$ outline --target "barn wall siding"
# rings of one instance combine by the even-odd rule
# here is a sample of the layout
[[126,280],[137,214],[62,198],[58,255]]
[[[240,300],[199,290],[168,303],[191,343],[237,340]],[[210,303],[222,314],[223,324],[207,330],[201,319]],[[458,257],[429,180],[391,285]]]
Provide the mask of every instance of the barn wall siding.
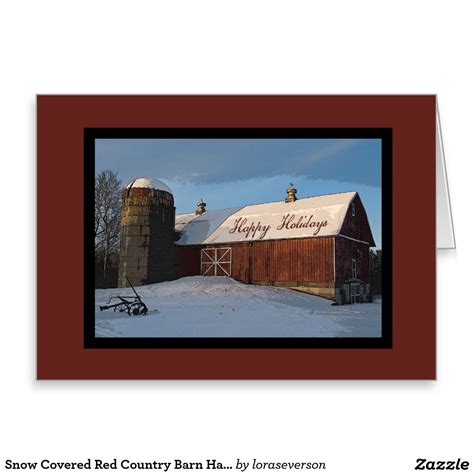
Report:
[[200,252],[201,246],[176,246],[176,270],[177,278],[183,278],[181,277],[200,275]]
[[356,259],[357,277],[365,283],[370,283],[369,272],[369,247],[368,245],[341,237],[336,237],[336,284],[339,286],[348,280],[352,280],[352,259]]
[[325,284],[326,287],[333,286],[333,279],[334,273],[333,266],[334,258],[333,247],[334,237],[325,237],[322,238],[263,241],[252,242],[240,244],[205,245],[201,248],[213,248],[232,247],[232,261],[231,276],[237,280],[246,283],[253,283],[292,286]]
[[[177,246],[177,277],[201,275],[201,249],[222,249],[230,247],[232,251],[230,276],[238,281],[249,284],[269,285],[286,287],[319,295],[341,302],[340,289],[352,280],[352,258],[356,259],[358,282],[369,284],[369,245],[338,236],[303,239],[263,241],[229,244],[194,246]],[[370,285],[367,285],[363,291],[370,292]],[[218,269],[218,275],[225,274]]]

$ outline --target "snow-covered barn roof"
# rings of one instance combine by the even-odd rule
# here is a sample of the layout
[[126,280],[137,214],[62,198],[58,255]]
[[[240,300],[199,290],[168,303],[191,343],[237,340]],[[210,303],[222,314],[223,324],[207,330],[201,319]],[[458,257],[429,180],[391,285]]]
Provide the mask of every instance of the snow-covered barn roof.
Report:
[[339,234],[350,204],[358,194],[355,192],[340,193],[300,199],[294,202],[288,203],[281,201],[263,204],[250,205],[239,208],[227,209],[216,211],[208,211],[199,216],[191,214],[178,215],[176,219],[176,230],[181,231],[181,238],[177,241],[177,245],[218,244],[262,240],[292,239],[299,238],[331,236]]
[[[213,211],[208,211],[201,215],[190,214],[180,215],[176,216],[176,222],[181,221],[177,227],[181,226],[181,230],[182,234],[177,243],[179,245],[195,245],[205,243],[210,236],[231,216],[242,208],[230,208]],[[191,216],[191,217],[186,224],[182,225],[182,218],[185,216]],[[175,229],[179,231],[180,229],[175,226]]]
[[184,227],[193,219],[198,217],[199,216],[194,213],[189,213],[191,214],[187,214],[177,215],[175,219],[175,229],[176,231],[181,232]]

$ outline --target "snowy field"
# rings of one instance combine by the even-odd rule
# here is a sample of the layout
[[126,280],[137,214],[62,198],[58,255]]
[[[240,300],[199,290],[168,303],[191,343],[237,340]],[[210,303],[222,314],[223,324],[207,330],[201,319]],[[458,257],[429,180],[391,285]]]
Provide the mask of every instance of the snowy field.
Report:
[[150,310],[147,316],[132,316],[110,310],[100,312],[99,306],[107,303],[109,298],[119,294],[123,296],[134,295],[130,288],[96,290],[95,329],[97,337],[321,337],[381,337],[381,302],[353,305],[333,306],[331,301],[319,297],[282,288],[245,285],[227,277],[203,277],[197,276],[184,278],[174,281],[138,287],[137,291]]

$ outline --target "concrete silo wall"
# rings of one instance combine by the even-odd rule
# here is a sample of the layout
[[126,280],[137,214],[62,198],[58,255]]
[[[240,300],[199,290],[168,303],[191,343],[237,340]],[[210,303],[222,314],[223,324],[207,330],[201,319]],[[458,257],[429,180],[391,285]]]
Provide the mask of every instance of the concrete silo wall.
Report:
[[133,285],[144,285],[169,280],[176,278],[175,265],[174,231],[175,213],[173,196],[169,192],[147,188],[132,188],[124,190],[121,222],[121,237],[118,287],[128,287],[127,276]]

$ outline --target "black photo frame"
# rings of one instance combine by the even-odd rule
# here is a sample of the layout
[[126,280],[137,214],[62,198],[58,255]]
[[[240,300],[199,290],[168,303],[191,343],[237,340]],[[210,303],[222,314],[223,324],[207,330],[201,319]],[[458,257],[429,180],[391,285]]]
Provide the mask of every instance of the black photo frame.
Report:
[[[84,128],[84,325],[84,348],[89,349],[237,349],[387,349],[392,348],[392,201],[392,128],[387,128]],[[382,302],[382,337],[223,337],[122,337],[107,338],[95,336],[94,251],[93,217],[94,213],[94,196],[89,189],[94,189],[95,167],[95,139],[132,139],[136,138],[195,138],[254,138],[288,139],[293,138],[338,138],[342,139],[359,138],[380,139],[382,144],[382,225],[384,260],[382,274],[383,297]]]

